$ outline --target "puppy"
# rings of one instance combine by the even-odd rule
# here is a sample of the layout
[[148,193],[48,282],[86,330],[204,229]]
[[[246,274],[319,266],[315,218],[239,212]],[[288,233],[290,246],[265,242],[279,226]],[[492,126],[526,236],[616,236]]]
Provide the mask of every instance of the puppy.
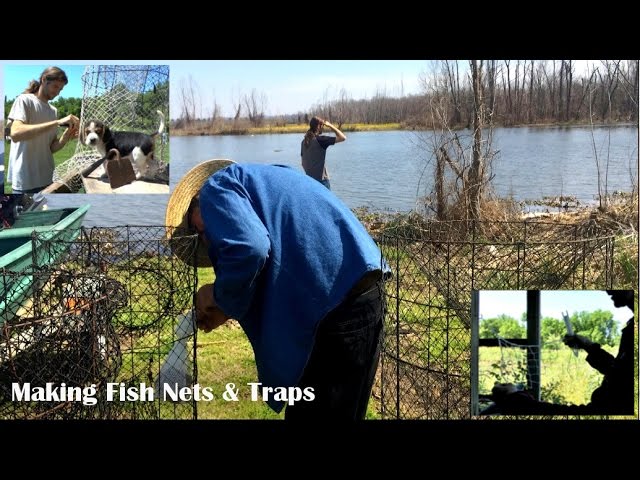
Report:
[[157,132],[150,135],[138,132],[122,131],[112,131],[100,120],[90,120],[86,122],[80,134],[80,140],[83,144],[95,148],[104,158],[108,151],[112,149],[117,149],[122,157],[130,157],[137,179],[147,174],[153,167],[158,165],[153,156],[154,144],[154,137],[164,132],[165,122],[163,113],[159,109],[160,123]]

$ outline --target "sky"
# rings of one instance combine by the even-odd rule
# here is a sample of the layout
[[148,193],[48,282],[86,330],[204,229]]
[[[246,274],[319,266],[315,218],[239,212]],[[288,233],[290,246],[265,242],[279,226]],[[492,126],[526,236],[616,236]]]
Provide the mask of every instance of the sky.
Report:
[[[389,96],[396,96],[421,93],[420,77],[431,69],[432,62],[428,60],[209,60],[193,61],[179,60],[165,61],[131,60],[123,61],[101,60],[55,60],[0,61],[0,91],[10,99],[22,92],[31,78],[37,78],[45,66],[54,65],[64,68],[71,80],[61,96],[81,96],[82,88],[79,81],[82,65],[90,64],[168,64],[170,68],[171,96],[171,118],[176,118],[180,113],[181,96],[179,91],[191,81],[199,95],[203,108],[199,115],[205,117],[210,115],[214,101],[220,105],[223,116],[233,116],[233,100],[254,90],[267,96],[266,115],[277,115],[307,111],[325,98],[333,99],[338,97],[340,90],[344,88],[352,99],[371,98],[378,91],[384,91]],[[576,73],[584,71],[588,61],[577,61]],[[461,67],[466,69],[467,61],[461,61]],[[17,66],[26,66],[23,74]]]
[[[202,116],[210,116],[214,99],[221,106],[224,117],[233,115],[233,100],[254,90],[267,96],[267,115],[276,115],[308,110],[326,96],[330,99],[337,96],[343,87],[353,99],[370,98],[379,90],[390,96],[396,96],[420,93],[420,74],[426,70],[429,62],[425,60],[254,60],[205,60],[201,61],[153,61],[154,64],[166,64],[170,65],[171,99],[171,117],[175,118],[180,112],[180,88],[191,80],[199,93],[203,107]],[[0,91],[10,99],[14,98],[24,90],[30,79],[38,78],[43,69],[50,65],[56,65],[66,71],[70,81],[63,91],[63,96],[82,96],[80,77],[84,64],[95,64],[95,61],[50,61],[8,62],[0,60],[3,70],[0,76]],[[100,64],[149,64],[149,61],[139,60],[124,61],[101,61]]]
[[[212,105],[214,97],[222,108],[224,116],[233,116],[232,99],[244,94],[250,94],[252,89],[267,94],[267,115],[276,115],[306,111],[325,97],[329,99],[337,98],[342,88],[354,99],[371,98],[378,90],[385,91],[388,97],[420,93],[420,74],[428,68],[427,60],[284,60],[268,60],[250,61],[226,60],[201,62],[179,62],[171,67],[172,91],[172,117],[178,111],[180,88],[188,83],[190,75],[199,88],[206,103]],[[203,112],[205,117],[212,110]]]
[[[612,311],[614,319],[622,326],[633,316],[633,312],[627,307],[616,308],[608,294],[604,291],[578,291],[561,290],[557,291],[541,291],[541,316],[562,319],[561,313],[566,310],[570,316],[576,312],[585,311],[589,312],[597,310]],[[502,314],[505,314],[519,320],[526,309],[526,291],[480,291],[480,315],[484,318],[492,318]]]
[[[3,70],[4,84],[3,95],[9,99],[13,99],[18,95],[22,93],[28,85],[30,80],[38,80],[43,70],[51,65],[47,63],[36,65],[25,65],[5,64]],[[82,97],[83,88],[82,90],[81,76],[84,69],[84,65],[68,65],[55,63],[54,65],[65,71],[69,82],[62,90],[60,97]]]

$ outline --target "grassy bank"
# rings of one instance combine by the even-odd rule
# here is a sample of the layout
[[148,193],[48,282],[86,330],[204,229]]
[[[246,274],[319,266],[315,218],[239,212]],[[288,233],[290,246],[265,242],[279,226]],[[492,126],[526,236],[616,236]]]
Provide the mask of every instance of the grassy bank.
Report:
[[[295,133],[304,134],[309,128],[307,124],[268,125],[260,127],[252,127],[245,125],[235,125],[218,124],[214,125],[196,125],[186,128],[172,128],[172,136],[194,136],[217,135],[245,135],[278,134]],[[343,124],[341,130],[345,132],[374,131],[397,130],[401,130],[403,126],[399,123],[377,124],[366,124],[358,123],[356,124]]]
[[[308,128],[308,124],[269,124],[259,127],[252,127],[245,119],[234,123],[225,121],[209,122],[195,122],[187,127],[172,127],[171,136],[196,136],[219,135],[250,135],[295,133],[304,134]],[[339,127],[343,132],[378,131],[409,130],[431,130],[435,127],[415,123],[401,122],[399,123],[371,124],[361,123],[346,123]],[[555,122],[531,124],[508,125],[494,124],[493,128],[522,128],[526,127],[537,128],[554,128],[559,127],[570,128],[574,127],[581,128],[592,127],[588,122]],[[617,123],[592,125],[597,128],[610,126],[614,127],[633,126],[637,125],[624,122]],[[452,130],[462,130],[469,127],[465,125],[458,125]]]

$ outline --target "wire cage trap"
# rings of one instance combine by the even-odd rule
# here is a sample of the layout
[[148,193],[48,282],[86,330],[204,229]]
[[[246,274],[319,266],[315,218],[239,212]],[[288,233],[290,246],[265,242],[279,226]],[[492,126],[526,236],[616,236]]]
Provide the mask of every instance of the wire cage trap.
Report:
[[633,288],[633,285],[624,285],[616,275],[613,234],[583,229],[580,225],[538,222],[443,222],[423,220],[390,226],[378,239],[384,256],[394,273],[393,280],[386,282],[387,312],[385,323],[385,337],[381,359],[379,390],[382,414],[387,418],[432,419],[461,419],[471,417],[471,299],[473,290],[531,290]]
[[[196,327],[191,314],[197,279],[195,270],[172,255],[172,249],[181,248],[187,255],[195,253],[197,238],[191,235],[167,242],[164,227],[116,227],[83,229],[79,238],[72,241],[46,240],[34,233],[33,250],[42,253],[65,251],[56,262],[41,268],[18,272],[2,272],[0,288],[13,294],[14,302],[6,302],[0,321],[0,418],[24,418],[169,419],[198,417],[194,396],[180,396],[181,389],[191,389],[198,380],[195,352]],[[16,284],[24,288],[22,292],[16,290]]]
[[[163,112],[166,133],[154,137],[154,157],[161,166],[153,171],[154,181],[169,184],[168,172],[169,154],[167,129],[169,116],[169,65],[87,65],[82,76],[83,94],[80,120],[82,125],[91,120],[101,120],[113,131],[128,131],[152,134],[157,132],[161,119],[157,111]],[[65,185],[70,192],[77,192],[83,186],[80,172],[101,157],[95,149],[79,141],[73,156],[55,168],[53,180]]]

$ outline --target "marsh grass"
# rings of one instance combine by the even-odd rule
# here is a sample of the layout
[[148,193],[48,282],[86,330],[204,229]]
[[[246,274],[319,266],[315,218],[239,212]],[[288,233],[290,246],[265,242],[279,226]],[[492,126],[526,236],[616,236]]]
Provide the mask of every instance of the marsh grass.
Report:
[[[176,129],[172,129],[172,135],[182,136],[230,135],[250,135],[295,133],[304,134],[309,128],[308,124],[271,124],[258,127],[252,127],[247,123],[239,123],[235,124],[231,123],[220,122],[212,126],[211,124],[196,124],[187,128]],[[343,124],[340,129],[344,132],[377,131],[398,130],[402,130],[401,123],[371,124],[356,123],[354,124]],[[324,133],[330,133],[327,128]]]

